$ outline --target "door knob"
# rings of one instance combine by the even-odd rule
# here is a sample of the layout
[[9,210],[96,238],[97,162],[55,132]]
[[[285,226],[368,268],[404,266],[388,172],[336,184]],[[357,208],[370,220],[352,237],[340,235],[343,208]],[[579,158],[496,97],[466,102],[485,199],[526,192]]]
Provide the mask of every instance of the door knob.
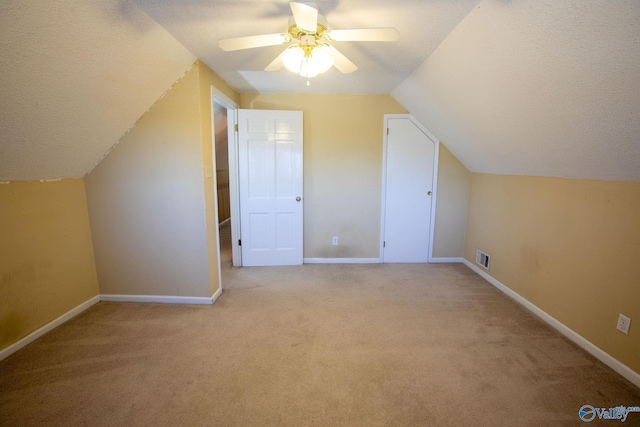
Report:
[[427,193],[429,196],[432,195],[432,191],[428,191]]
[[299,196],[297,196],[295,200],[298,202],[302,201],[301,200],[301,197]]

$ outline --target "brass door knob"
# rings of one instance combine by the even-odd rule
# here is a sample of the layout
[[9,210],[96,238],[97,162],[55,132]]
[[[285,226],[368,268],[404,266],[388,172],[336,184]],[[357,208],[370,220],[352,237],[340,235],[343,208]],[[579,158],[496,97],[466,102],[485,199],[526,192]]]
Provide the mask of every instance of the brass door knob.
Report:
[[432,195],[432,191],[428,191],[427,193],[429,196]]

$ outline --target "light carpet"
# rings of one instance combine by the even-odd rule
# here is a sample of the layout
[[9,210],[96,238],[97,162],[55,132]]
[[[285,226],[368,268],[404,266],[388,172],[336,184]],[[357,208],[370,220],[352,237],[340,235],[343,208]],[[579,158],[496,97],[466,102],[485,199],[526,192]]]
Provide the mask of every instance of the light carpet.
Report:
[[[0,363],[0,425],[103,426],[583,426],[577,410],[586,403],[597,407],[640,406],[640,390],[515,303],[463,265],[371,264],[367,265],[306,265],[293,267],[235,268],[225,270],[225,290],[214,306],[199,306],[101,302]],[[624,425],[640,425],[640,414],[631,414]],[[620,421],[602,421],[602,425],[615,425]]]

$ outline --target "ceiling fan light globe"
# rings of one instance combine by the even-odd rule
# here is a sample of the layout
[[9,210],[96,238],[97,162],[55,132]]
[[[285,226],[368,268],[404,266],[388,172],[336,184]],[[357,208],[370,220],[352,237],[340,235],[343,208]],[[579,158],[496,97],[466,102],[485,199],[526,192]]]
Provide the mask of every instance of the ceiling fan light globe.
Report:
[[303,77],[309,78],[316,77],[319,73],[315,70],[311,68],[304,65],[303,65],[299,73],[298,74]]
[[282,57],[282,63],[288,70],[307,78],[315,77],[319,74],[326,72],[333,64],[335,59],[329,54],[325,50],[323,46],[315,46],[306,56],[305,51],[302,47],[296,46],[290,48]]
[[329,70],[333,64],[335,60],[332,56],[328,54],[323,46],[318,47],[314,48],[311,54],[310,62],[314,68],[318,71],[318,74],[323,73]]
[[282,57],[282,62],[286,68],[290,71],[295,73],[299,73],[301,69],[301,65],[304,60],[304,50],[297,46],[288,49],[286,53]]

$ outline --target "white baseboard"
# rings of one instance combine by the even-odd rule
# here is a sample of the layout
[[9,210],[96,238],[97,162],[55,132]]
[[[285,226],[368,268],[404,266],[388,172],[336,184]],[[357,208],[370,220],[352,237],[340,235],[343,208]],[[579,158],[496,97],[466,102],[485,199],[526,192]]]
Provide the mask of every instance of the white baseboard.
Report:
[[381,263],[381,258],[304,258],[302,263],[309,264],[370,264]]
[[222,288],[220,288],[210,297],[189,297],[167,296],[149,296],[127,295],[108,295],[104,294],[98,295],[88,300],[43,326],[15,343],[8,346],[0,351],[0,361],[34,341],[48,332],[83,312],[100,301],[119,302],[136,302],[159,303],[196,304],[212,304],[218,299],[222,292]]
[[640,374],[636,372],[601,349],[574,331],[569,328],[535,305],[508,287],[468,260],[464,259],[463,263],[490,283],[499,290],[523,306],[576,344],[601,361],[625,378],[638,387],[640,387]]
[[[302,263],[309,264],[365,264],[382,263],[382,260],[379,258],[304,258]],[[431,258],[430,263],[463,263],[465,258],[459,257],[440,257],[438,258]]]
[[222,293],[222,286],[219,286],[215,293],[211,296],[211,304],[215,303]]
[[460,257],[438,257],[436,258],[431,258],[430,263],[462,263],[464,262],[464,258]]
[[29,344],[50,331],[83,312],[100,301],[100,296],[95,296],[65,313],[57,318],[50,322],[11,345],[1,350],[0,351],[0,360],[2,360]]
[[216,299],[219,295],[218,290],[212,297],[195,297],[173,296],[151,295],[129,295],[107,294],[100,294],[100,301],[111,302],[128,302],[151,303],[183,304],[213,304],[214,296]]

